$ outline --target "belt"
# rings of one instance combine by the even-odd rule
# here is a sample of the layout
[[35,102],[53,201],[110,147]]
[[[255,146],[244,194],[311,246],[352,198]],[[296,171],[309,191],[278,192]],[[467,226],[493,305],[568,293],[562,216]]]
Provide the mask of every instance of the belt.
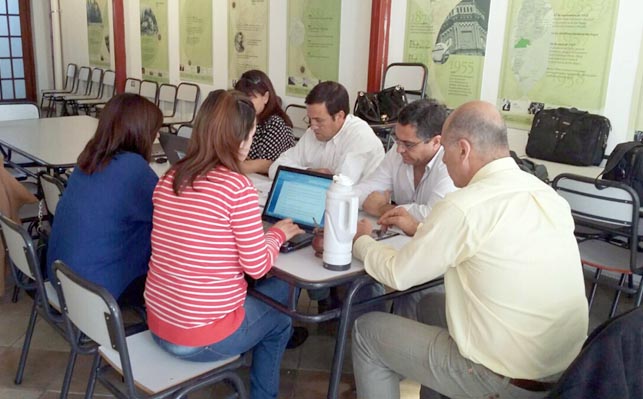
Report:
[[551,390],[554,387],[555,383],[551,382],[545,382],[533,380],[521,379],[510,379],[509,382],[510,384],[522,389],[529,391],[536,392],[543,392]]

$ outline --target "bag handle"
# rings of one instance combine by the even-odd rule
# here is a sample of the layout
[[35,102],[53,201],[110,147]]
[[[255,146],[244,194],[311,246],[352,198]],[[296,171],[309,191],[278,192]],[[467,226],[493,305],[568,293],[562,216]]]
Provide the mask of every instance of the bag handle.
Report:
[[643,147],[643,143],[637,142],[629,142],[620,144],[610,155],[603,171],[598,175],[596,179],[598,179],[605,174],[610,172],[617,167],[618,163],[622,160],[626,153],[634,148],[639,147]]

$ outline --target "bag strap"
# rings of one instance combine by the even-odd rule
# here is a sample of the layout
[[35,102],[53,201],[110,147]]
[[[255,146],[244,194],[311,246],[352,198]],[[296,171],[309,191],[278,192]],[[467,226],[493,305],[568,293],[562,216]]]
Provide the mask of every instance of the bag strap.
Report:
[[597,177],[598,179],[605,174],[610,172],[615,169],[626,153],[635,148],[639,147],[643,147],[643,143],[637,142],[628,142],[617,145],[614,150],[610,155],[604,169]]

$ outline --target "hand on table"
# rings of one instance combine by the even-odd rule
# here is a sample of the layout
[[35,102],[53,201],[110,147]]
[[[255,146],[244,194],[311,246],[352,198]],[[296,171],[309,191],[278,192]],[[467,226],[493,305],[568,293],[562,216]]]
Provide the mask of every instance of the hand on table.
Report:
[[384,191],[375,191],[369,194],[365,200],[362,206],[363,210],[367,213],[373,216],[379,217],[387,211],[391,209],[395,208],[395,206],[391,204],[391,196],[392,192],[389,190]]
[[379,218],[378,222],[381,226],[382,232],[384,232],[391,226],[395,226],[403,231],[407,236],[413,236],[418,228],[419,222],[412,216],[408,212],[405,208],[397,207],[386,212]]
[[357,226],[357,230],[353,240],[354,243],[360,236],[366,235],[370,236],[372,231],[372,225],[370,221],[366,219],[362,219],[358,221]]
[[305,232],[301,228],[290,219],[283,219],[273,225],[273,228],[276,228],[282,231],[286,237],[286,241],[290,240],[290,239],[299,234],[303,234]]

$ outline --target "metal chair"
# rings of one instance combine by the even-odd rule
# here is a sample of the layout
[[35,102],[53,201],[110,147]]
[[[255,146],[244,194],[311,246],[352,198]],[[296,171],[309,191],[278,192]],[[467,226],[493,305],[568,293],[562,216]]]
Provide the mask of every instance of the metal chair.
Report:
[[163,125],[173,131],[175,125],[190,124],[194,119],[196,112],[200,93],[200,89],[198,85],[191,83],[187,83],[183,82],[178,85],[176,93],[172,115],[164,116]]
[[50,217],[49,223],[53,223],[53,217],[55,217],[56,209],[62,195],[65,189],[65,185],[63,181],[55,177],[45,173],[39,173],[39,184],[43,194],[44,202],[47,213]]
[[89,96],[84,99],[72,99],[72,107],[77,115],[81,108],[88,116],[93,110],[96,114],[96,106],[98,105],[107,103],[116,93],[115,86],[115,72],[111,70],[108,70],[104,72],[102,81],[100,85],[99,94],[99,98],[92,98]]
[[[37,253],[37,249],[27,231],[21,226],[0,213],[0,221],[1,235],[14,279],[20,288],[34,292],[34,300],[15,379],[15,384],[21,384],[32,337],[35,329],[37,317],[39,315],[66,338],[58,297],[54,288],[50,282],[44,280],[40,266],[40,260]],[[69,358],[61,391],[60,398],[67,398],[76,357],[76,353],[71,352]]]
[[76,87],[77,81],[77,72],[78,68],[76,64],[70,62],[67,66],[65,78],[64,86],[61,90],[52,89],[42,90],[41,93],[40,109],[43,109],[45,99],[49,100],[50,97],[61,94],[66,93],[72,93]]
[[384,73],[382,84],[382,89],[399,85],[405,89],[406,94],[410,101],[426,97],[428,70],[424,64],[420,63],[393,63],[388,65]]
[[293,133],[296,139],[299,140],[310,126],[304,121],[307,116],[306,107],[302,105],[296,104],[289,104],[285,109],[286,114],[289,116],[293,124]]
[[63,115],[68,115],[77,114],[77,109],[75,106],[75,101],[81,100],[98,99],[101,95],[103,86],[102,84],[104,72],[102,68],[93,68],[86,92],[83,94],[70,94],[61,96],[56,100],[62,102],[62,107]]
[[[643,273],[643,260],[638,256],[639,238],[638,234],[639,224],[639,198],[632,188],[619,182],[591,178],[570,174],[561,174],[556,177],[552,186],[558,193],[569,202],[576,226],[594,234],[582,234],[579,238],[579,248],[583,267],[596,269],[591,280],[591,287],[588,300],[590,310],[594,300],[597,284],[604,284],[616,290],[608,317],[613,317],[616,312],[621,293],[633,294],[635,298],[635,306],[640,306],[643,293],[643,286],[640,282],[640,278]],[[618,276],[618,280],[608,277],[600,279],[604,272]]]
[[164,83],[159,86],[158,91],[158,95],[156,99],[156,103],[159,108],[162,112],[164,117],[170,117],[174,115],[176,99],[177,89],[176,85],[168,84]]
[[[246,391],[240,378],[234,370],[243,364],[242,357],[236,356],[219,362],[193,362],[182,360],[169,354],[155,343],[149,331],[140,332],[126,337],[121,312],[114,298],[106,289],[81,278],[62,262],[57,261],[53,264],[56,280],[56,287],[61,300],[68,337],[73,339],[76,329],[99,345],[97,349],[92,346],[88,348],[75,345],[73,350],[82,353],[95,353],[90,379],[87,388],[86,397],[91,397],[97,380],[118,398],[162,398],[171,397],[180,398],[197,389],[223,381],[231,383],[240,398],[246,398]],[[123,377],[124,388],[113,383],[105,374],[114,369]]]
[[[136,78],[128,77],[125,82],[124,93],[129,93],[140,94],[141,88],[141,80]],[[103,103],[98,103],[92,106],[97,117],[100,112],[104,107],[107,101]],[[151,102],[155,103],[155,100]],[[154,83],[156,82],[151,82]]]
[[158,83],[152,81],[142,80],[140,88],[140,95],[146,98],[152,102],[152,103],[157,104],[158,94],[159,89],[158,88]]
[[55,93],[47,97],[48,101],[47,110],[48,108],[47,116],[55,116],[57,113],[57,108],[56,104],[62,102],[62,97],[65,95],[85,95],[89,88],[89,84],[91,72],[91,68],[84,66],[78,70],[78,75],[74,89],[70,92],[61,92]]

